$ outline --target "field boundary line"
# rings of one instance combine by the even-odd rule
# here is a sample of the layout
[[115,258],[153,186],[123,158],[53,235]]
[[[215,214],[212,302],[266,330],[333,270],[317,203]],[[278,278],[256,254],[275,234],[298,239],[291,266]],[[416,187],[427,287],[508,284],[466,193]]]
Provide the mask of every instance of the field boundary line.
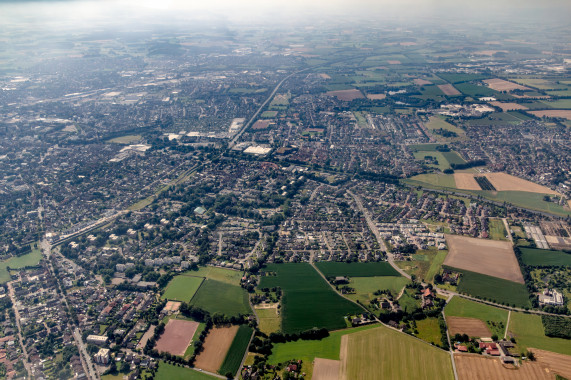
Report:
[[449,346],[449,350],[451,361],[453,372],[453,373],[455,380],[458,380],[458,376],[454,358],[454,352],[452,346],[448,327],[448,323],[447,323],[445,314],[444,309],[443,309],[441,313],[443,317],[446,328],[446,334]]
[[196,293],[197,295],[202,286],[205,282],[207,278],[203,277],[202,277],[203,279],[200,284],[199,286],[189,301],[188,300],[189,305],[196,296]]

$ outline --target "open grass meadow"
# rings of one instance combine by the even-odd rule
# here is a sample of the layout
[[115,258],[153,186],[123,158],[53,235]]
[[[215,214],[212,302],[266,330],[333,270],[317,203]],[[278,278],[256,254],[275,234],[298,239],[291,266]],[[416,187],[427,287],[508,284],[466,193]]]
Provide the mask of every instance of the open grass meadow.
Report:
[[405,379],[454,379],[450,355],[445,351],[404,334],[383,326],[370,330],[348,335],[345,353],[341,355],[343,361],[341,366],[342,378],[353,379],[366,379],[370,380],[390,379],[394,380]]
[[0,263],[0,283],[4,283],[10,281],[10,274],[7,269],[9,267],[12,269],[18,269],[23,268],[27,266],[33,266],[38,265],[42,257],[40,249],[32,249],[32,251],[26,254],[17,257],[13,257],[1,262]]
[[442,129],[453,132],[461,136],[465,135],[465,131],[445,121],[444,118],[436,116],[432,116],[434,117],[430,117],[429,121],[430,122],[426,123],[426,126],[429,130]]
[[461,272],[462,276],[459,284],[457,288],[459,292],[468,294],[481,299],[488,300],[501,304],[514,305],[517,307],[531,307],[527,289],[524,284],[514,282],[461,269],[452,268],[454,271]]
[[183,275],[180,275],[173,278],[168,285],[165,291],[161,298],[164,299],[180,301],[189,302],[197,291],[204,280],[204,278],[200,277],[187,276]]
[[259,327],[260,331],[264,332],[264,333],[269,335],[270,333],[279,331],[281,328],[281,319],[277,312],[277,308],[268,308],[266,309],[257,309],[255,310],[259,320]]
[[[488,199],[499,202],[507,202],[517,206],[519,206],[535,210],[547,212],[562,216],[571,215],[571,211],[565,209],[561,206],[552,202],[546,202],[543,198],[545,194],[519,191],[501,191],[497,192],[485,191],[472,191],[469,193],[474,193]],[[468,191],[462,190],[462,192],[470,192]]]
[[245,353],[248,347],[253,330],[247,325],[241,325],[238,330],[235,336],[223,362],[218,372],[223,375],[232,374],[233,377],[238,371]]
[[[507,310],[495,307],[456,296],[444,307],[445,315],[453,317],[474,318],[481,320],[491,328],[492,332],[498,334],[498,336],[503,336],[507,324],[508,314]],[[499,329],[493,327],[498,325],[502,323],[503,328]],[[493,322],[493,326],[490,322]]]
[[521,351],[525,351],[529,347],[550,351],[567,355],[571,355],[571,342],[567,339],[547,337],[540,317],[542,316],[516,312],[512,312],[508,329],[511,334],[515,337],[517,344]]
[[271,354],[268,359],[268,363],[273,364],[282,363],[292,359],[301,359],[305,362],[311,362],[315,357],[335,360],[339,360],[341,341],[343,335],[370,330],[380,325],[370,325],[352,329],[347,329],[331,332],[329,336],[321,340],[301,340],[283,343],[274,344]]
[[432,282],[434,277],[440,270],[443,262],[448,252],[447,250],[440,250],[433,249],[429,250],[421,250],[412,256],[413,260],[409,261],[397,261],[396,263],[400,268],[404,270],[409,274],[414,275],[420,280],[428,282]]
[[340,262],[319,262],[314,265],[323,273],[325,277],[335,277],[339,276],[358,277],[387,276],[399,276],[399,273],[393,268],[392,268],[388,262],[356,262],[352,263]]
[[387,289],[391,291],[392,294],[396,296],[400,291],[409,281],[407,278],[400,276],[384,276],[380,277],[351,277],[349,286],[355,289],[355,294],[348,294],[347,297],[355,301],[359,300],[363,304],[367,305],[369,300],[375,298],[374,292],[378,290],[383,290]]
[[212,314],[217,313],[221,313],[228,316],[236,316],[240,314],[251,314],[247,292],[238,285],[232,285],[219,281],[210,279],[206,279],[191,301],[191,305],[202,308]]
[[520,248],[522,255],[522,259],[525,264],[531,266],[571,266],[571,254],[560,251],[547,250],[543,249],[527,248]]
[[309,263],[289,263],[287,264],[274,264],[268,265],[264,272],[274,274],[262,277],[259,286],[263,288],[281,287],[283,293],[282,302],[282,332],[287,333],[300,332],[314,327],[325,328],[332,330],[340,329],[346,326],[343,317],[347,314],[361,312],[361,308],[337,294],[316,271]]
[[415,185],[420,185],[429,186],[431,185],[439,187],[456,188],[456,184],[453,175],[434,173],[436,174],[422,174],[411,177],[403,182],[406,182]]
[[211,376],[193,369],[182,367],[176,366],[162,361],[159,363],[159,367],[155,375],[154,379],[159,380],[210,380],[217,379],[217,377]]
[[210,266],[206,266],[204,267],[200,267],[198,270],[185,272],[184,275],[199,277],[203,277],[209,279],[215,280],[229,284],[234,285],[240,285],[240,281],[243,275],[243,272],[235,270],[228,269]]
[[478,97],[482,97],[495,96],[497,93],[497,91],[484,86],[467,83],[460,83],[454,85],[457,89],[465,95],[470,96],[475,98]]
[[496,219],[490,219],[489,222],[489,235],[491,239],[496,240],[501,240],[505,241],[508,240],[506,237],[507,232],[506,232],[504,224],[502,220]]
[[417,331],[419,332],[415,336],[429,343],[436,345],[442,345],[442,336],[439,323],[438,318],[426,318],[422,320],[416,321]]

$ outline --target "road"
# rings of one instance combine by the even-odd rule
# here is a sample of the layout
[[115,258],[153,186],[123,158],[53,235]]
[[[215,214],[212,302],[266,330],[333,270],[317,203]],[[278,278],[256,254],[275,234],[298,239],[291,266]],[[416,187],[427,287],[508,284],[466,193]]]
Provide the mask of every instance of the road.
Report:
[[14,290],[12,285],[12,281],[7,283],[8,289],[8,293],[10,298],[13,305],[13,310],[15,314],[17,328],[18,330],[18,338],[23,351],[24,358],[23,363],[26,370],[29,378],[32,378],[31,368],[29,362],[29,357],[25,346],[24,341],[22,334],[21,335],[22,330],[20,322],[20,314],[18,309],[16,305],[16,299]]

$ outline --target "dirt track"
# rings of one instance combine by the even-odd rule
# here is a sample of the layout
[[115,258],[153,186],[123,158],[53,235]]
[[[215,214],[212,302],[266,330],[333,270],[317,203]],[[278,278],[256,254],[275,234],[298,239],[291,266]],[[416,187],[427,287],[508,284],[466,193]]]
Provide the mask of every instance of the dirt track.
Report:
[[445,235],[447,243],[449,247],[449,252],[444,262],[444,265],[492,276],[523,284],[524,280],[510,242],[489,240],[452,235]]
[[472,318],[457,317],[451,316],[447,316],[446,321],[451,335],[460,334],[466,334],[470,337],[491,337],[491,333],[489,329],[484,322],[478,319]]
[[207,336],[204,345],[204,350],[196,358],[195,366],[206,371],[216,373],[220,367],[234,338],[238,329],[238,326],[230,326],[232,327],[213,328]]

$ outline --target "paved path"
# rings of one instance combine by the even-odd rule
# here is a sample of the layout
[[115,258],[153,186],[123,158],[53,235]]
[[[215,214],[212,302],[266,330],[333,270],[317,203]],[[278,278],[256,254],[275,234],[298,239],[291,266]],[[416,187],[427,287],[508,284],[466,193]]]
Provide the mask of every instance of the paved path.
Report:
[[511,315],[511,309],[508,313],[508,316],[506,325],[505,329],[504,338],[505,339],[507,338],[507,334],[509,326]]

